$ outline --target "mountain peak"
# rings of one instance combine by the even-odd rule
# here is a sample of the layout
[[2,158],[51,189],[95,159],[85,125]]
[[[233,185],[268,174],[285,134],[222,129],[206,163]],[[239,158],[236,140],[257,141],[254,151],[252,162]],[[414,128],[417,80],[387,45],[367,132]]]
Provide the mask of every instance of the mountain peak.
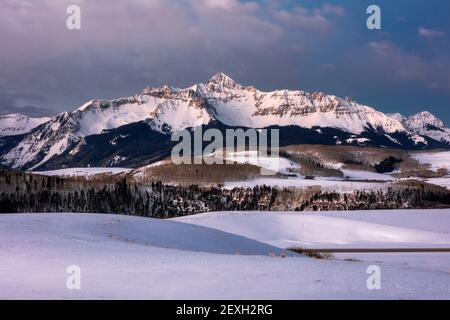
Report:
[[206,83],[211,87],[218,87],[219,89],[228,88],[235,88],[242,87],[237,83],[230,77],[224,73],[220,72],[218,72]]
[[427,111],[423,111],[409,117],[405,117],[398,113],[392,114],[388,116],[399,121],[404,125],[406,129],[413,133],[428,137],[438,141],[450,144],[450,129],[445,126],[444,122],[431,113]]
[[2,115],[1,114],[0,119],[22,119],[29,118],[29,117],[20,113],[12,113],[10,114]]
[[444,122],[431,113],[427,111],[422,111],[410,117],[412,121],[420,122],[421,125],[428,124],[438,128],[445,128],[445,126]]
[[398,113],[388,113],[387,116],[396,120],[403,124],[404,124],[407,118],[400,113],[396,112]]

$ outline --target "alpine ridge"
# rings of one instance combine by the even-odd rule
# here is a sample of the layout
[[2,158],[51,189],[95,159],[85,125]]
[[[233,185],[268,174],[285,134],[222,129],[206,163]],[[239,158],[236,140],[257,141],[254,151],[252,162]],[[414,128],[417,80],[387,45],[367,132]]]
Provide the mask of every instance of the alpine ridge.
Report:
[[411,132],[421,135],[426,136],[435,140],[445,143],[450,144],[450,129],[446,127],[443,121],[438,118],[434,115],[427,111],[423,111],[411,116],[406,117],[398,113],[392,114],[390,116],[395,119],[399,121]]
[[392,147],[407,149],[422,149],[448,146],[449,140],[433,132],[448,132],[441,122],[426,114],[413,121],[405,121],[402,117],[384,114],[368,106],[362,105],[350,99],[318,92],[279,90],[268,92],[261,91],[251,86],[243,86],[223,73],[218,73],[209,80],[184,89],[175,88],[167,85],[157,88],[150,87],[133,96],[109,100],[91,100],[72,112],[63,112],[23,134],[0,138],[0,165],[17,169],[55,169],[74,166],[127,166],[147,164],[167,155],[171,147],[170,134],[179,130],[200,126],[227,128],[280,128],[280,145],[305,143],[314,144],[329,144]]
[[50,120],[50,117],[40,117],[34,118],[26,116],[22,114],[14,113],[16,114],[11,114],[0,116],[0,136],[7,136],[18,135],[27,133],[36,127]]

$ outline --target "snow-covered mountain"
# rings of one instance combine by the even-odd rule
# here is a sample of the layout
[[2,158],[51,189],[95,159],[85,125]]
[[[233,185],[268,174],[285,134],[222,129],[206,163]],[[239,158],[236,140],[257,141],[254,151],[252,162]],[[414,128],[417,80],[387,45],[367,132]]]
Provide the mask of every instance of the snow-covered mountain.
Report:
[[215,117],[227,125],[236,125],[256,128],[260,128],[275,125],[283,126],[294,125],[305,128],[320,127],[331,127],[357,134],[361,133],[370,126],[388,133],[400,131],[406,131],[402,124],[369,107],[358,104],[348,99],[344,99],[319,92],[311,93],[300,91],[279,90],[271,92],[263,92],[251,87],[244,87],[236,83],[224,74],[216,74],[206,85],[200,84],[195,87],[197,92],[208,100],[214,109]]
[[73,148],[76,153],[76,146],[84,144],[84,137],[101,133],[105,131],[147,119],[152,119],[151,125],[156,131],[167,132],[192,126],[195,120],[203,118],[203,123],[208,123],[210,119],[205,108],[206,101],[196,95],[194,91],[176,89],[165,86],[158,89],[148,88],[132,97],[109,100],[91,100],[71,113],[65,112],[58,115],[40,127],[33,130],[16,146],[2,156],[2,164],[16,168],[37,168],[51,158]]
[[411,116],[407,117],[404,116],[399,113],[389,114],[390,117],[402,123],[406,129],[412,132],[420,135],[425,136],[438,141],[450,144],[450,128],[446,127],[443,121],[438,118],[434,115],[427,111],[423,111]]
[[[401,120],[390,117],[370,107],[359,104],[350,99],[345,99],[319,92],[310,93],[301,91],[278,90],[270,92],[264,92],[250,86],[244,86],[222,73],[218,73],[205,83],[201,83],[185,89],[181,89],[165,86],[158,88],[148,88],[131,97],[108,100],[92,100],[72,112],[61,113],[31,131],[22,138],[15,140],[0,141],[0,163],[8,167],[26,169],[37,169],[59,157],[65,156],[64,160],[58,159],[58,165],[73,165],[70,161],[78,156],[82,164],[92,158],[108,157],[108,161],[100,162],[106,165],[124,165],[112,160],[127,158],[119,149],[118,142],[128,136],[127,149],[131,144],[147,140],[136,130],[148,130],[138,125],[129,126],[143,121],[159,139],[171,141],[169,133],[182,129],[204,125],[221,125],[233,127],[243,127],[262,128],[276,125],[285,131],[284,139],[292,143],[351,144],[423,149],[429,147],[430,141],[417,132],[413,132],[405,127]],[[98,155],[99,143],[107,144],[115,150],[103,150],[103,155]],[[103,134],[103,138],[88,138],[98,136]]]
[[0,116],[0,136],[8,136],[24,134],[30,131],[36,127],[52,119],[48,117],[42,117],[34,118],[30,117],[20,114],[7,114],[9,115]]

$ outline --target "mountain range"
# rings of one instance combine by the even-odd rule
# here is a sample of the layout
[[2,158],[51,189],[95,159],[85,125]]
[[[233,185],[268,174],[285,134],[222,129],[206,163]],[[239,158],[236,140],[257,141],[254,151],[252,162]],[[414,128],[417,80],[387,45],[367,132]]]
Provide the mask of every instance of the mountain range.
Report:
[[410,149],[448,148],[450,144],[450,131],[443,122],[427,111],[410,117],[405,117],[399,114],[386,114],[347,98],[341,98],[320,92],[279,90],[268,92],[261,91],[251,86],[243,86],[221,72],[206,82],[184,89],[175,88],[166,85],[160,88],[147,88],[134,96],[110,100],[91,100],[72,112],[63,112],[51,118],[35,119],[17,115],[0,117],[0,163],[2,167],[26,170],[44,170],[83,166],[119,166],[126,167],[144,165],[157,161],[169,155],[172,147],[171,133],[183,129],[201,126],[223,130],[230,128],[276,128],[280,130],[280,145],[300,144],[353,145]]
[[30,131],[36,127],[50,120],[50,117],[44,117],[34,118],[30,117],[20,114],[14,113],[16,114],[11,114],[0,116],[0,136],[7,136],[18,135],[26,133]]
[[411,132],[431,138],[437,141],[446,143],[450,143],[450,129],[446,127],[443,121],[427,111],[423,111],[411,116],[406,117],[398,113],[388,114],[391,117],[397,120],[403,124],[405,128]]

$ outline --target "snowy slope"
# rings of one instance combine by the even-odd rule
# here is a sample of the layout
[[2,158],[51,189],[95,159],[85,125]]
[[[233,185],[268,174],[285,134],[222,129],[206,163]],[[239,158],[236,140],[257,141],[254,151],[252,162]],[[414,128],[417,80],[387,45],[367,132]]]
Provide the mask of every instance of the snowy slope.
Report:
[[54,155],[61,154],[76,143],[80,141],[81,137],[78,132],[80,124],[76,122],[71,114],[66,112],[58,115],[29,133],[20,141],[18,145],[13,148],[1,157],[2,164],[15,168],[21,168],[25,167],[30,168],[36,167],[52,158]]
[[423,111],[409,117],[405,117],[399,113],[389,114],[390,117],[400,122],[411,132],[424,136],[431,138],[437,141],[441,141],[446,143],[450,143],[450,129],[444,123],[444,122],[429,112]]
[[176,221],[181,221],[217,229],[223,231],[237,234],[283,248],[296,247],[314,247],[327,248],[348,247],[355,248],[359,247],[366,248],[374,247],[379,248],[388,247],[450,247],[450,236],[447,232],[450,228],[450,210],[437,211],[424,218],[432,220],[433,224],[422,225],[424,211],[400,211],[380,211],[380,216],[373,214],[367,215],[362,211],[353,211],[349,213],[314,213],[234,212],[214,212],[172,219]]
[[46,171],[42,171],[36,172],[36,174],[48,176],[76,177],[88,177],[101,174],[112,174],[112,175],[130,172],[132,169],[126,168],[116,168],[118,167],[110,168],[104,168],[102,167],[98,168],[92,167],[94,168],[72,168],[56,170]]
[[52,118],[46,117],[40,117],[36,118],[28,117],[24,115],[20,114],[8,114],[10,115],[0,116],[0,136],[5,136],[18,135],[27,133],[38,126],[50,120]]
[[330,179],[322,179],[318,178],[313,180],[309,179],[304,179],[303,177],[281,178],[262,177],[256,179],[241,181],[228,181],[224,183],[224,188],[230,189],[244,187],[251,188],[264,185],[283,188],[284,187],[304,188],[309,187],[320,186],[322,191],[326,192],[330,192],[334,191],[339,192],[352,192],[356,190],[377,190],[385,188],[385,182],[377,182],[349,181]]
[[399,131],[406,131],[401,123],[372,108],[358,104],[352,101],[319,92],[310,93],[299,91],[280,90],[269,92],[260,91],[252,87],[244,87],[222,73],[218,73],[205,84],[196,85],[197,92],[206,97],[215,109],[216,117],[224,123],[230,125],[237,125],[258,128],[268,127],[275,124],[280,126],[297,125],[305,128],[320,127],[331,127],[358,134],[366,129],[368,123],[374,128],[379,128],[388,133]]
[[[55,241],[63,241],[69,239],[82,241],[86,239],[96,242],[133,243],[144,246],[213,253],[230,254],[257,255],[267,255],[271,253],[280,254],[283,250],[249,239],[208,228],[186,224],[174,221],[163,220],[115,215],[93,214],[19,214],[15,215],[0,215],[2,243],[11,243],[24,240],[31,234],[36,241],[45,241],[49,235],[53,235]],[[14,240],[5,240],[9,238]]]
[[[249,237],[266,243],[284,247],[327,248],[450,248],[450,210],[445,210],[388,210],[340,212],[291,213],[255,212],[224,212],[210,213],[174,219],[176,220],[209,227]],[[445,252],[437,253],[333,253],[334,259],[379,265],[383,271],[388,265],[397,266],[404,270],[415,268],[417,269],[447,273],[450,262],[450,254]],[[432,281],[431,287],[436,284]]]
[[62,113],[53,118],[42,127],[29,133],[17,146],[1,157],[4,165],[16,168],[36,168],[48,161],[53,157],[70,150],[72,155],[77,152],[79,146],[84,143],[84,137],[100,133],[135,122],[152,119],[150,125],[156,130],[161,132],[178,130],[209,122],[210,118],[206,109],[202,108],[204,101],[191,91],[183,91],[165,86],[159,89],[148,88],[133,97],[110,100],[92,100],[71,113]]
[[413,153],[412,152],[411,157],[416,160],[423,164],[429,164],[431,169],[435,170],[439,169],[444,168],[450,171],[450,151],[443,151],[441,152],[435,152],[417,153]]
[[[376,263],[382,269],[382,290],[367,290],[366,283],[368,276],[365,269],[374,262],[356,262],[315,260],[296,255],[282,259],[279,255],[283,250],[246,238],[212,229],[171,221],[162,221],[127,216],[63,214],[23,214],[19,215],[0,215],[0,299],[269,299],[450,299],[448,274],[439,268],[408,266],[397,263]],[[72,264],[81,268],[81,290],[67,290],[66,283],[68,276],[66,270]]]
[[80,126],[79,132],[81,136],[86,136],[94,134],[98,134],[105,130],[119,127],[128,124],[144,120],[148,118],[153,119],[152,125],[159,131],[165,131],[164,126],[168,126],[169,131],[176,131],[202,124],[207,124],[210,120],[208,113],[202,105],[203,102],[201,98],[195,95],[192,91],[163,86],[162,88],[148,88],[133,97],[128,98],[124,98],[108,101],[98,100],[94,100],[84,105],[75,112],[76,117],[79,118]]
[[223,155],[224,162],[229,161],[237,163],[248,164],[254,165],[266,170],[269,172],[282,173],[287,173],[291,170],[300,168],[300,165],[294,162],[282,157],[272,157],[259,155],[257,151],[244,151],[240,152],[230,152]]

